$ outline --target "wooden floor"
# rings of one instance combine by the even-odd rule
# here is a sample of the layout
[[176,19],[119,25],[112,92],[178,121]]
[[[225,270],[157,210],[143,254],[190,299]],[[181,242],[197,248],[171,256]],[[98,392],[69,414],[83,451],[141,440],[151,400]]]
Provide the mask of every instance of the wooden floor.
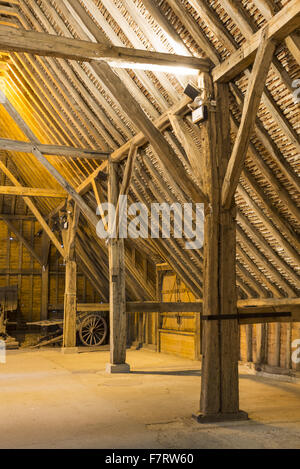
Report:
[[300,381],[289,382],[247,374],[245,369],[240,369],[240,379],[241,409],[248,411],[251,421],[214,425],[200,425],[190,418],[192,410],[197,410],[200,393],[200,362],[147,351],[129,351],[127,357],[133,373],[122,375],[106,375],[103,370],[109,358],[109,352],[80,353],[75,355],[64,355],[54,348],[35,352],[23,350],[8,353],[7,365],[0,364],[1,399],[0,404],[0,447],[5,448],[246,448],[300,448]]

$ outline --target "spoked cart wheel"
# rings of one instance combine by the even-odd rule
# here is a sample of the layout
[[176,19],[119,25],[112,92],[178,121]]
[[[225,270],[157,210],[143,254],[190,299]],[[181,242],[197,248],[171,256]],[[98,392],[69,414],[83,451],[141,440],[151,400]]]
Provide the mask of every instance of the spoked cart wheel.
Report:
[[91,313],[84,317],[80,323],[79,328],[79,336],[82,343],[87,346],[96,346],[101,345],[104,341],[107,335],[107,323],[101,315],[97,313]]

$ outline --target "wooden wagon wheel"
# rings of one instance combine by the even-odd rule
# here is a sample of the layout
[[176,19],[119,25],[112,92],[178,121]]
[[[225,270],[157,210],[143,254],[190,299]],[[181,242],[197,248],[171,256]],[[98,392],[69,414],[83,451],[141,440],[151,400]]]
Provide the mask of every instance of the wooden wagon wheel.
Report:
[[107,324],[104,318],[99,314],[95,313],[91,313],[84,318],[81,322],[79,326],[79,336],[82,343],[87,346],[94,346],[101,345],[104,341],[106,337],[107,333]]

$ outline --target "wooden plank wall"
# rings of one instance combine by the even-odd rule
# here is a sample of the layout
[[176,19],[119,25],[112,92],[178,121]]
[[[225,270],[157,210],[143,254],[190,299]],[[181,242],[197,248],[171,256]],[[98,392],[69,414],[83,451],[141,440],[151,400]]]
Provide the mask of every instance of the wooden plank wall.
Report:
[[[259,328],[265,329],[264,358],[262,364],[274,371],[291,369],[295,371],[300,370],[300,365],[291,362],[291,355],[294,350],[292,347],[293,340],[300,339],[300,323],[281,323],[279,324],[271,323],[263,325],[247,325],[240,326],[240,360],[243,362],[257,363],[259,340]],[[173,354],[193,359],[197,359],[197,341],[195,332],[197,327],[196,315],[193,313],[182,313],[175,317],[168,314],[161,315],[158,333],[159,345],[159,351]],[[193,295],[181,280],[177,283],[175,274],[170,271],[163,272],[161,295],[162,301],[192,301],[195,299]],[[276,337],[279,337],[279,348]]]
[[[155,335],[156,327],[156,313],[146,314],[141,312],[139,313],[129,314],[127,320],[127,331],[128,343],[137,345],[140,344],[145,344],[155,349],[156,339]],[[127,254],[131,259],[133,265],[144,280],[149,285],[150,291],[151,289],[155,295],[156,285],[156,268],[154,263],[149,261],[140,251],[133,246],[125,245],[125,250]],[[146,297],[139,299],[150,299]],[[134,299],[138,300],[138,296]],[[129,296],[127,300],[130,300]]]
[[[170,353],[192,359],[196,359],[196,348],[195,344],[196,336],[196,318],[194,313],[180,313],[177,315],[165,313],[160,315],[161,317],[159,332],[159,345],[160,351]],[[194,296],[180,279],[170,271],[163,274],[162,283],[162,301],[170,301],[175,302],[179,301],[186,302],[195,300]]]
[[[0,219],[0,286],[11,285],[18,284],[21,311],[23,318],[27,321],[35,321],[40,320],[41,306],[41,277],[42,269],[39,263],[32,257],[28,251],[16,238],[15,234],[9,229],[4,221]],[[49,261],[49,304],[56,305],[63,304],[65,283],[65,268],[63,264],[63,259],[59,256],[55,247],[51,246]],[[34,220],[22,219],[24,220],[13,220],[12,222],[18,230],[33,247],[37,254],[41,256],[41,249],[42,237],[38,235],[40,228],[39,224]],[[85,276],[79,272],[77,276],[78,278],[78,302],[87,302],[91,303],[100,301],[100,297]]]

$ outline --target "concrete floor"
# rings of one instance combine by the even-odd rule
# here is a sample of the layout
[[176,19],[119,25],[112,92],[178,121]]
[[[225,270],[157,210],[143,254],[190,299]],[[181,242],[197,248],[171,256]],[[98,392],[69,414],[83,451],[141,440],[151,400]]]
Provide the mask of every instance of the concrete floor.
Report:
[[0,448],[160,448],[164,449],[187,448],[300,448],[300,384],[287,382],[251,375],[242,369],[240,379],[240,393],[241,409],[249,413],[251,421],[212,425],[200,425],[191,419],[191,414],[198,410],[200,383],[199,362],[147,351],[128,351],[127,360],[132,369],[131,375],[106,375],[103,371],[109,356],[108,351],[88,352],[71,355],[63,355],[58,348],[37,351],[21,350],[8,352],[6,364],[0,364]]

